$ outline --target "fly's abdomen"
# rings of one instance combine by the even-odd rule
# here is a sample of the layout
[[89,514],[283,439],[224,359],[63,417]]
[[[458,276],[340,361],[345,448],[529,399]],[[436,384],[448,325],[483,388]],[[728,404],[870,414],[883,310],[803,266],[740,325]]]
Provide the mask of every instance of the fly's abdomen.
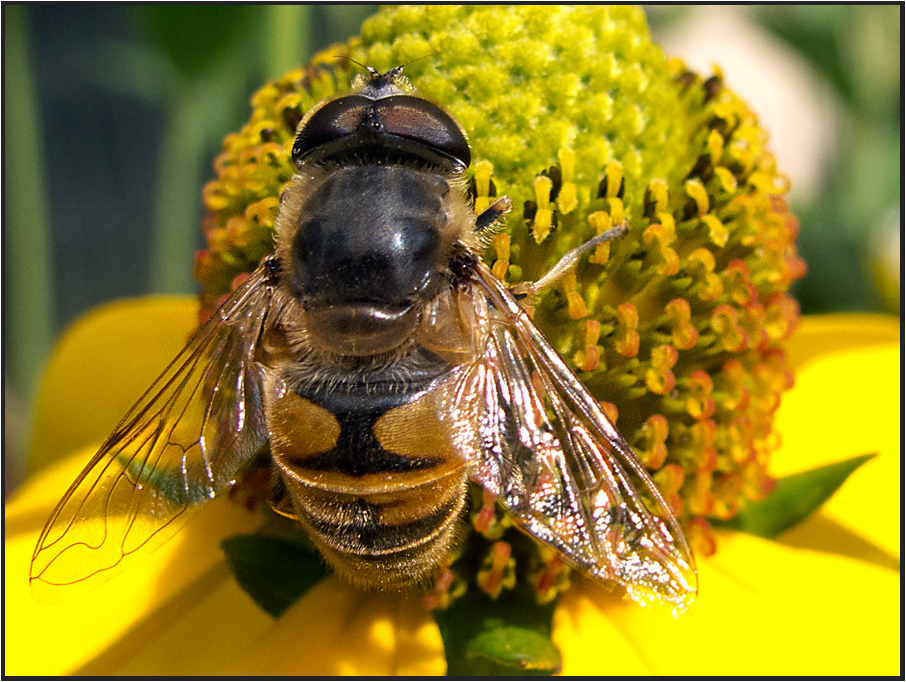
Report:
[[429,572],[449,549],[464,502],[466,486],[466,462],[454,452],[449,435],[437,416],[435,375],[402,383],[358,382],[333,387],[328,391],[287,392],[268,408],[273,458],[292,499],[296,517],[337,572],[358,584],[387,585],[410,582]]

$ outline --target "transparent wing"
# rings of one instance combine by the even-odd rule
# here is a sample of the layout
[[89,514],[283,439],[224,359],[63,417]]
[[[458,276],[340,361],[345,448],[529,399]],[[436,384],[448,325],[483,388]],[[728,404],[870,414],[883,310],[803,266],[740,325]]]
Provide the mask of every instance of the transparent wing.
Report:
[[497,497],[525,531],[560,551],[568,561],[602,580],[622,585],[629,596],[640,603],[665,602],[677,612],[686,609],[698,592],[693,557],[676,520],[644,468],[595,401],[504,286],[482,263],[477,266],[471,292],[474,360],[461,367],[450,403],[457,447],[480,453],[472,478]]
[[254,359],[256,346],[271,309],[272,293],[263,264],[194,335],[183,350],[135,404],[57,505],[41,534],[32,558],[30,580],[37,597],[53,597],[56,588],[108,576],[124,558],[138,551],[158,546],[180,528],[191,510],[231,485],[238,470],[265,443],[266,427],[262,410],[262,368]]

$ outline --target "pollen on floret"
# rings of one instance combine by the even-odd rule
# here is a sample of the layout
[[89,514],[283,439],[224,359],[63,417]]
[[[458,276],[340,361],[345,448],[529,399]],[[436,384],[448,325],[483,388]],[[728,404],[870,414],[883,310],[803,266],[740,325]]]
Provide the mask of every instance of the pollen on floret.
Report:
[[716,165],[719,161],[722,155],[724,144],[724,139],[716,130],[712,130],[709,134],[707,139],[706,146],[710,159],[711,165]]
[[776,292],[765,299],[764,306],[765,310],[764,323],[764,329],[771,339],[777,341],[789,338],[799,321],[799,306],[796,300],[786,293]]
[[672,343],[678,350],[689,350],[697,344],[699,336],[698,331],[692,321],[691,307],[686,299],[678,298],[669,302],[665,307],[665,312],[669,320],[669,325],[671,329]]
[[651,470],[659,470],[663,465],[668,452],[666,443],[670,429],[669,422],[666,417],[660,414],[655,414],[648,417],[637,433],[636,446],[635,451],[644,465]]
[[773,285],[785,285],[802,277],[805,273],[804,261],[797,257],[791,257],[788,243],[780,240],[770,239],[763,244],[761,254],[767,266],[761,276]]
[[745,410],[748,406],[751,392],[748,383],[748,372],[738,359],[733,358],[725,362],[717,374],[716,390],[720,407],[730,412]]
[[750,348],[760,353],[765,352],[768,348],[770,344],[770,338],[764,327],[765,311],[763,306],[757,303],[751,303],[744,306],[740,309],[739,319],[740,325],[746,332],[750,341]]
[[588,315],[586,303],[578,291],[575,271],[571,271],[565,274],[561,281],[561,285],[567,297],[569,319],[576,320],[582,319]]
[[723,432],[727,442],[723,444],[722,450],[728,453],[733,462],[740,464],[750,461],[754,456],[755,452],[752,442],[753,430],[751,421],[747,415],[738,415],[731,419]]
[[515,560],[512,556],[512,548],[510,544],[501,540],[492,545],[490,550],[483,559],[482,568],[478,571],[476,579],[477,584],[480,589],[494,598],[498,597],[504,589],[512,589],[516,581]]
[[749,341],[744,329],[739,325],[738,320],[739,315],[737,309],[725,304],[720,304],[712,312],[710,322],[711,329],[716,333],[721,346],[724,350],[734,353],[740,352],[748,347]]
[[421,600],[426,610],[445,609],[456,599],[467,591],[468,587],[467,581],[451,568],[454,559],[451,555],[443,559],[435,569],[434,581],[431,589],[426,592]]
[[702,419],[688,427],[689,445],[693,451],[699,453],[694,468],[696,472],[709,474],[718,468],[716,443],[718,436],[718,428],[716,422],[712,419]]
[[496,540],[501,537],[505,529],[501,522],[497,514],[496,503],[496,496],[482,488],[481,491],[481,503],[477,510],[472,512],[471,517],[472,524],[475,530],[490,540]]
[[694,178],[686,181],[684,187],[687,194],[692,200],[698,215],[704,215],[708,213],[710,204],[707,192],[702,184],[700,180]]
[[676,240],[676,222],[674,216],[668,212],[659,212],[656,216],[657,221],[661,224],[667,236],[668,243],[673,244]]
[[674,388],[676,380],[674,374],[671,370],[678,360],[678,353],[675,347],[669,344],[663,344],[652,349],[649,368],[645,371],[644,380],[649,391],[659,395],[663,395],[669,392]]
[[593,319],[586,320],[583,343],[583,348],[575,353],[574,360],[575,364],[581,371],[593,371],[600,366],[602,349],[598,344],[601,333],[601,325],[600,321]]
[[644,201],[644,215],[649,216],[654,216],[663,213],[667,210],[669,197],[667,185],[663,180],[656,178],[651,181],[646,189]]
[[561,214],[565,215],[570,213],[576,209],[578,205],[576,185],[574,181],[575,169],[575,152],[571,149],[563,147],[558,152],[558,158],[560,165],[562,182],[560,190],[557,197],[557,207]]
[[728,168],[721,166],[714,167],[714,173],[719,183],[721,190],[728,193],[734,192],[738,188],[736,178]]
[[493,171],[493,163],[483,159],[476,162],[474,166],[474,178],[476,195],[474,204],[475,214],[480,214],[489,207],[493,200],[491,196],[491,178]]
[[232,241],[228,227],[218,227],[210,229],[207,236],[210,251],[213,253],[226,254],[232,245]]
[[607,197],[606,202],[608,206],[612,225],[618,225],[623,224],[625,207],[621,198],[617,197]]
[[[596,211],[588,216],[588,222],[594,228],[596,236],[612,228],[613,224],[610,214],[604,211]],[[610,257],[612,241],[608,241],[598,245],[588,259],[591,262],[600,265],[606,265]]]
[[598,196],[607,199],[619,198],[622,199],[623,193],[625,187],[623,171],[623,166],[618,160],[610,160],[605,167],[605,174],[603,179],[599,185]]
[[251,244],[253,236],[253,229],[244,215],[237,215],[228,220],[226,226],[226,235],[231,246],[240,249],[245,249]]
[[570,587],[570,569],[561,553],[544,546],[540,552],[541,563],[531,574],[528,581],[534,586],[536,602],[540,604],[549,603],[555,599],[557,595]]
[[708,214],[701,217],[702,224],[706,226],[708,233],[709,240],[715,245],[719,247],[725,247],[729,239],[729,232],[725,225],[713,214]]
[[781,393],[792,386],[792,377],[779,358],[766,354],[763,360],[752,367],[751,372],[753,389],[752,394],[753,405],[760,411],[766,413],[773,413],[779,405]]
[[679,258],[676,252],[670,245],[674,240],[675,236],[666,225],[655,223],[648,226],[643,233],[642,241],[648,248],[648,253],[645,260],[647,268],[653,268],[660,276],[670,276],[676,274],[679,270],[680,265]]
[[713,415],[715,408],[715,403],[712,396],[713,382],[709,374],[703,370],[696,370],[690,374],[686,380],[687,393],[685,401],[687,411],[695,420],[707,419]]
[[639,318],[637,309],[632,303],[627,302],[618,306],[616,310],[617,325],[614,334],[614,347],[621,356],[632,357],[637,354],[640,341],[640,337],[637,330]]
[[246,209],[245,214],[247,219],[260,228],[273,228],[279,205],[279,198],[270,196],[250,204]]
[[693,282],[690,288],[690,292],[695,294],[701,301],[712,301],[718,299],[724,291],[721,279],[715,272],[716,261],[712,252],[705,248],[697,248],[691,252],[687,258],[685,267],[693,277]]
[[205,184],[202,194],[203,203],[208,210],[213,211],[220,211],[226,209],[231,203],[230,199],[224,191],[222,184],[214,181]]
[[535,178],[533,185],[535,194],[535,200],[537,207],[532,225],[532,233],[535,240],[539,244],[545,240],[550,233],[553,225],[553,206],[550,200],[550,196],[553,185],[551,180],[548,176],[540,175]]
[[758,288],[751,282],[751,271],[748,265],[742,260],[736,259],[727,264],[721,275],[725,294],[735,304],[742,306],[758,299]]

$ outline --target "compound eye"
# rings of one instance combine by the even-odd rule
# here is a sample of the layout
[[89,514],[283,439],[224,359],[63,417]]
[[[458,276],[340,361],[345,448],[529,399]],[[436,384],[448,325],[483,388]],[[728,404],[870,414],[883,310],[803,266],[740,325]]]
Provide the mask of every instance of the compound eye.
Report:
[[471,152],[464,133],[456,121],[440,107],[426,100],[409,95],[393,95],[375,100],[361,95],[351,95],[328,102],[315,111],[304,123],[293,143],[292,159],[298,168],[304,158],[316,150],[324,148],[322,154],[335,156],[368,149],[394,150],[430,160],[438,155],[451,160],[465,168],[471,163]]
[[320,146],[349,136],[355,133],[367,117],[374,104],[374,100],[358,95],[351,95],[328,102],[321,107],[307,120],[295,139],[292,151],[293,162],[298,165],[302,158]]
[[471,160],[471,152],[463,131],[456,121],[439,106],[427,100],[407,95],[396,95],[375,101],[375,111],[382,124],[385,133],[408,139],[428,146],[462,163],[464,167],[468,167]]

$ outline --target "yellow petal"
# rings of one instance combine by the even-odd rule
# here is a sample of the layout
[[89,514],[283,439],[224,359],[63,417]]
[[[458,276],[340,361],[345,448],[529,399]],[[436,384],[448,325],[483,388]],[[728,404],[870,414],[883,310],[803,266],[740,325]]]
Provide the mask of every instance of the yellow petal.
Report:
[[417,598],[404,596],[396,592],[362,592],[331,576],[317,585],[287,611],[273,626],[251,645],[239,661],[223,667],[219,672],[225,675],[289,675],[293,676],[376,675],[443,675],[446,669],[440,633],[429,613]]
[[189,590],[177,595],[96,659],[75,673],[89,677],[110,676],[140,676],[163,677],[209,676],[223,668],[225,663],[234,659],[246,645],[271,627],[274,619],[261,609],[235,581],[223,563],[212,569]]
[[[899,578],[897,573],[857,561],[788,547],[743,534],[721,534],[717,556],[699,562],[701,593],[689,612],[675,619],[662,609],[644,609],[614,597],[598,587],[583,585],[580,591],[568,593],[557,607],[554,635],[564,657],[564,675],[610,675],[639,674],[681,676],[897,675],[899,668]],[[591,632],[578,637],[565,625],[575,613],[588,622]],[[639,673],[637,660],[626,662],[627,649],[634,652],[644,671]],[[611,622],[605,630],[595,630],[604,618]],[[593,618],[582,612],[599,611]]]
[[785,343],[786,352],[795,369],[804,364],[812,357],[832,352],[881,344],[898,343],[900,336],[900,318],[888,315],[857,313],[814,315],[804,316],[795,332]]
[[71,450],[66,452],[69,456],[30,476],[5,503],[6,537],[23,533],[37,533],[43,526],[57,502],[61,499],[64,493],[93,455],[96,447],[90,445],[73,454]]
[[236,533],[249,532],[259,525],[260,517],[224,499],[217,499],[205,505],[173,540],[151,554],[132,556],[121,574],[94,590],[75,591],[65,601],[54,604],[39,604],[34,601],[28,585],[29,564],[40,531],[54,504],[64,493],[81,467],[94,453],[96,447],[88,447],[66,460],[41,472],[20,489],[5,510],[5,621],[16,625],[5,629],[6,673],[13,675],[58,675],[71,674],[113,646],[132,628],[172,600],[194,599],[210,580],[209,573],[224,561],[219,540]]
[[575,586],[561,596],[554,614],[552,637],[562,656],[561,676],[609,676],[622,677],[649,676],[652,669],[610,616],[612,609],[620,603],[599,590]]
[[88,444],[102,440],[113,430],[128,410],[183,347],[197,324],[198,303],[190,297],[154,297],[116,302],[99,308],[79,320],[68,330],[55,350],[42,380],[36,411],[29,460],[29,471],[34,471]]
[[900,520],[900,381],[901,373],[899,331],[894,318],[849,315],[804,319],[801,339],[791,354],[797,366],[794,388],[784,396],[775,418],[775,425],[783,443],[772,459],[772,472],[779,476],[868,453],[879,453],[878,457],[862,466],[821,510],[824,516],[852,533],[865,538],[893,557],[899,557],[901,529]]

